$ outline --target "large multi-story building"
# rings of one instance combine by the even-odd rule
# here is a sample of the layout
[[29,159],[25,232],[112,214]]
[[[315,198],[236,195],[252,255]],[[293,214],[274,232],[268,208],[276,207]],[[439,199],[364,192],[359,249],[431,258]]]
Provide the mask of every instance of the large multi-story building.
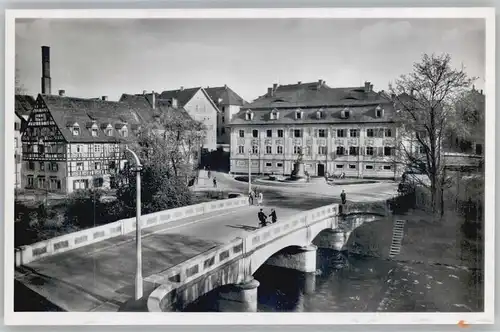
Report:
[[243,105],[247,104],[239,95],[226,85],[220,87],[207,87],[205,90],[216,105],[219,110],[217,125],[217,142],[224,150],[229,149],[230,139],[230,129],[229,125],[234,115],[238,113]]
[[246,105],[231,120],[231,143],[230,172],[238,174],[246,174],[250,171],[257,174],[267,174],[271,173],[288,175],[292,172],[294,164],[301,155],[306,171],[312,176],[324,176],[328,174],[344,174],[348,177],[363,177],[394,178],[400,176],[401,170],[395,158],[398,135],[398,129],[394,120],[395,110],[392,102],[388,101],[382,94],[373,91],[373,85],[367,81],[363,87],[335,88],[328,87],[322,79],[317,82],[292,84],[281,86],[274,84],[265,95]]
[[27,121],[29,117],[30,113],[34,107],[35,103],[35,99],[29,95],[15,95],[15,111],[14,136],[14,145],[15,151],[14,155],[15,163],[15,174],[14,183],[16,189],[21,188],[21,180],[22,158],[22,148],[21,135],[26,127]]

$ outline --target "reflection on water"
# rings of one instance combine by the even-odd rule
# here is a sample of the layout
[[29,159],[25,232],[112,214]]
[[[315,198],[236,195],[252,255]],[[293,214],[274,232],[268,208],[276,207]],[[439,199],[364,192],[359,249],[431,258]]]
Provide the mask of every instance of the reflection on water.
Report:
[[[409,311],[432,312],[483,311],[482,282],[475,281],[474,272],[458,268],[442,266],[430,266],[422,264],[407,265],[399,262],[339,253],[330,249],[318,249],[317,265],[318,269],[316,273],[301,273],[296,271],[264,265],[253,275],[260,283],[258,291],[258,311],[265,312],[366,312],[385,311],[400,312]],[[186,311],[210,311],[217,295],[215,291],[196,303],[188,307]]]

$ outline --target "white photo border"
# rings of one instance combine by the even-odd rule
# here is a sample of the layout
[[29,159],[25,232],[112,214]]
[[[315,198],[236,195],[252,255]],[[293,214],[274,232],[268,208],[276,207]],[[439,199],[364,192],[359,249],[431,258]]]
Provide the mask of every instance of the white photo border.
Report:
[[[471,324],[494,324],[494,307],[495,193],[495,8],[346,8],[240,9],[106,9],[76,10],[67,9],[43,10],[6,10],[5,79],[5,174],[4,225],[5,229],[4,284],[4,320],[7,325],[203,325],[328,325],[351,324],[456,324],[461,320]],[[484,312],[472,313],[275,313],[140,313],[131,312],[105,313],[94,313],[14,312],[14,223],[14,182],[8,180],[12,177],[14,166],[14,151],[13,128],[15,103],[14,99],[15,55],[15,18],[65,19],[78,18],[124,18],[204,18],[208,19],[235,18],[241,19],[260,18],[286,19],[291,18],[424,18],[480,18],[485,20],[485,30],[486,64],[485,77],[486,115],[485,176],[485,228]]]

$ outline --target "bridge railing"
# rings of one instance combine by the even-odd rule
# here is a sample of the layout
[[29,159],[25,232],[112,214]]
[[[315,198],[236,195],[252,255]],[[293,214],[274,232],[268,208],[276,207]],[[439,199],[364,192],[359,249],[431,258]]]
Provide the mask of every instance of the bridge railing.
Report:
[[[136,225],[136,218],[128,218],[104,225],[83,230],[52,238],[29,245],[15,248],[15,266],[19,266],[46,257],[88,245],[135,231]],[[143,228],[151,227],[189,217],[198,216],[211,212],[248,205],[248,199],[245,197],[203,203],[177,208],[162,211],[141,216],[141,224]]]

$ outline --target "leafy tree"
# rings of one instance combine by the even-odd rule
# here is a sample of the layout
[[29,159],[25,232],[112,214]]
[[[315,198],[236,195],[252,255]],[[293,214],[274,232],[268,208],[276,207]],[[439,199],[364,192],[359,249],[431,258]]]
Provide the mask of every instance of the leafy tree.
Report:
[[420,62],[414,63],[412,72],[399,78],[390,87],[391,95],[398,110],[398,120],[401,126],[397,156],[398,161],[410,169],[425,175],[426,180],[414,175],[410,174],[412,180],[430,191],[432,212],[437,212],[441,202],[441,210],[443,214],[443,191],[446,184],[446,179],[442,154],[443,141],[446,131],[456,117],[455,103],[470,86],[475,79],[468,76],[463,68],[454,70],[451,65],[451,56],[447,54],[439,55],[433,55],[424,54]]
[[[137,132],[137,142],[130,148],[136,152],[143,166],[141,177],[142,188],[141,193],[142,213],[149,213],[167,209],[192,204],[192,196],[188,186],[189,179],[194,176],[198,156],[204,137],[204,129],[202,124],[191,119],[187,114],[180,110],[167,109],[161,112],[160,116],[156,117],[156,122],[143,127]],[[135,212],[136,188],[136,180],[135,173],[132,167],[126,167],[121,173],[120,180],[122,184],[119,188],[117,194],[118,199],[124,204],[125,211],[129,214]],[[134,162],[130,157],[129,165],[133,166]]]

